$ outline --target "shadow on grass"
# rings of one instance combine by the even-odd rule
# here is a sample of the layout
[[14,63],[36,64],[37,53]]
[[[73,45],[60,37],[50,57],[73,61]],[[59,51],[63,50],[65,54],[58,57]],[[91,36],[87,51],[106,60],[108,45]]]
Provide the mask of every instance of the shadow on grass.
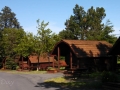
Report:
[[59,83],[52,81],[45,82],[41,83],[36,83],[38,84],[34,87],[41,87],[49,89],[50,88],[55,88],[55,90],[102,90],[102,83],[99,81],[90,81],[88,80],[84,81],[86,80],[83,80],[79,81],[74,81],[65,83],[61,82],[63,83]]

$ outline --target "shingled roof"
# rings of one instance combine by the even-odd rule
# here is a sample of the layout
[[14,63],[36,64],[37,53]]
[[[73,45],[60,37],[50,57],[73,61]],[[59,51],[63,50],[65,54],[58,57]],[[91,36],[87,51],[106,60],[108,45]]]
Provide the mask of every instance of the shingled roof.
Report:
[[[61,40],[60,42],[56,44],[52,52],[52,54],[55,54],[55,50],[57,50],[58,45],[60,48],[61,44],[66,44],[76,56],[76,57],[80,58],[78,57],[93,57],[106,56],[109,50],[112,46],[113,45],[105,41],[97,41],[83,40]],[[62,45],[62,50],[63,48],[65,45]]]
[[120,36],[116,41],[113,46],[110,50],[108,54],[111,55],[120,55]]
[[[49,57],[49,59],[48,61],[48,57],[40,57],[39,62],[40,63],[53,62],[54,57],[53,59],[53,57]],[[30,58],[29,59],[31,63],[38,63],[38,56],[36,55],[32,55],[28,57]]]

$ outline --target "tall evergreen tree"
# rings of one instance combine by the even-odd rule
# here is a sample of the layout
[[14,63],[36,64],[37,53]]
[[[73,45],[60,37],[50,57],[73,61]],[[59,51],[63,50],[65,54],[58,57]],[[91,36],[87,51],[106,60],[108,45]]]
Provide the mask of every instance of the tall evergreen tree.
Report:
[[21,28],[20,24],[16,18],[15,16],[17,15],[13,12],[11,10],[9,7],[6,6],[1,10],[0,15],[0,30],[3,30],[5,28],[18,28],[16,29]]
[[93,6],[89,9],[88,10],[86,16],[87,17],[86,20],[87,18],[86,25],[87,23],[86,27],[87,26],[86,30],[87,28],[86,38],[90,40],[92,39],[93,40],[101,40],[101,34],[104,27],[104,24],[102,22],[106,15],[105,11],[103,7],[99,8],[98,6],[95,10],[93,7]]
[[[105,26],[107,25],[102,22],[106,15],[105,10],[102,6],[101,8],[99,7],[98,7],[94,9],[94,7],[93,6],[86,11],[85,11],[83,7],[82,7],[77,4],[76,4],[74,8],[73,9],[73,16],[72,14],[68,20],[66,20],[65,25],[66,26],[65,30],[60,31],[59,34],[60,35],[62,39],[70,39],[85,40],[105,40],[111,43],[114,43],[110,41],[112,40],[108,40],[112,38],[112,39],[114,38],[115,40],[115,36],[112,35],[108,35],[114,31],[113,28],[113,26],[109,25]],[[108,37],[109,36],[109,38],[103,38],[103,34]],[[105,33],[106,32],[108,33]]]

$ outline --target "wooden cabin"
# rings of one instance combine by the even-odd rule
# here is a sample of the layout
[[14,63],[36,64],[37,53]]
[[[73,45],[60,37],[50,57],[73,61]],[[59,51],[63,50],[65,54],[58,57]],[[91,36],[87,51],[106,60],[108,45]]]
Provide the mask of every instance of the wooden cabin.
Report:
[[38,56],[36,55],[30,55],[29,57],[23,58],[25,57],[21,57],[20,56],[19,63],[20,68],[25,69],[32,69],[33,70],[37,69],[38,66],[39,68],[39,70],[46,70],[48,66],[49,67],[54,67],[54,64],[55,60],[53,56],[47,57],[40,57],[39,60],[39,65],[38,62]]
[[65,62],[66,62],[68,67],[67,67],[68,69],[79,68],[87,68],[91,70],[92,69],[96,69],[97,67],[97,70],[102,71],[106,69],[106,61],[110,59],[111,57],[110,58],[107,54],[110,49],[111,49],[112,45],[109,43],[105,41],[95,41],[79,40],[62,40],[56,44],[51,54],[52,55],[56,55],[59,63],[60,57],[60,56],[64,56],[65,58]]
[[[116,69],[120,69],[120,37],[119,37],[113,46],[110,50],[108,54],[113,57],[114,57],[114,62],[111,63],[114,63],[114,67],[116,67]],[[117,59],[119,56],[119,62],[117,64]]]
[[[49,67],[54,67],[54,63],[55,61],[54,57],[40,57],[39,60],[39,69],[42,70],[46,70],[48,66]],[[33,68],[38,66],[38,56],[29,56],[30,64],[31,68],[32,66]]]
[[[30,69],[28,70],[32,69],[30,70],[36,70],[38,66],[39,65],[39,68],[41,70],[45,70],[49,67],[56,67],[57,69],[58,65],[58,61],[55,59],[54,55],[52,56],[46,57],[48,56],[44,57],[40,57],[39,59],[39,63],[38,65],[38,56],[36,55],[30,55],[29,57],[15,56],[14,60],[18,65],[21,69]],[[60,60],[59,64],[60,64],[61,67],[63,67],[67,66],[66,62],[64,60]],[[6,58],[3,58],[2,63],[2,68],[5,69],[7,68],[5,68]]]
[[120,37],[119,37],[113,46],[110,50],[108,54],[111,55],[120,55]]

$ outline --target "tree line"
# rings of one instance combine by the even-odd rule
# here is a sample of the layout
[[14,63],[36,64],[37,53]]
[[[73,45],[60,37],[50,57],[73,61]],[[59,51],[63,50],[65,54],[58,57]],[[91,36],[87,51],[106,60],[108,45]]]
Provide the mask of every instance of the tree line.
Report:
[[95,10],[93,6],[86,11],[84,10],[85,9],[77,4],[76,4],[74,8],[73,9],[73,15],[69,16],[71,17],[65,21],[65,25],[66,27],[65,29],[60,31],[59,34],[53,33],[51,29],[47,28],[47,27],[49,24],[49,22],[40,21],[39,19],[36,21],[37,25],[37,33],[36,35],[32,35],[34,34],[30,32],[25,32],[23,28],[18,21],[17,17],[16,19],[16,14],[7,6],[6,6],[1,10],[0,15],[0,62],[2,62],[6,57],[6,67],[10,69],[11,69],[17,65],[14,61],[15,56],[18,55],[24,57],[26,57],[32,54],[32,53],[36,53],[39,56],[46,52],[50,53],[52,50],[55,44],[62,39],[67,39],[86,40],[104,40],[108,42],[113,44],[116,40],[117,38],[113,35],[109,34],[113,32],[114,32],[112,23],[108,19],[105,24],[102,22],[106,15],[105,10],[102,6],[101,8],[97,7]]

